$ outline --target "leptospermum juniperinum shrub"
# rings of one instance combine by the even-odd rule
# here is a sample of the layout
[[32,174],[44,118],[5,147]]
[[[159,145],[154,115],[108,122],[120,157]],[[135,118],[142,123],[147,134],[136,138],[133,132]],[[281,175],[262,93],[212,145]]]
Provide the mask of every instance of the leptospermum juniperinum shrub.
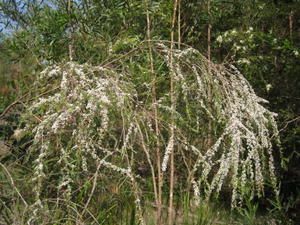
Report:
[[[73,62],[48,67],[40,74],[40,81],[54,80],[60,83],[55,92],[47,97],[40,98],[31,105],[25,118],[32,118],[25,128],[34,135],[30,153],[36,157],[33,181],[36,195],[32,220],[38,218],[38,209],[44,207],[48,192],[44,180],[49,180],[53,183],[52,192],[56,192],[57,198],[71,202],[75,199],[72,194],[77,187],[79,181],[83,179],[78,174],[90,172],[95,176],[108,169],[117,174],[125,177],[132,188],[132,194],[135,198],[140,220],[144,224],[141,212],[142,202],[140,196],[142,190],[150,187],[145,186],[143,180],[148,178],[139,176],[136,168],[142,165],[152,171],[152,182],[156,180],[154,145],[156,139],[160,139],[162,155],[162,173],[166,182],[167,180],[165,171],[168,170],[169,157],[172,152],[184,151],[184,154],[175,154],[175,167],[182,168],[184,160],[188,172],[185,180],[193,185],[196,201],[200,200],[201,195],[208,198],[214,193],[219,193],[226,180],[232,191],[232,206],[236,207],[246,193],[246,187],[251,187],[254,194],[262,194],[265,181],[270,179],[275,189],[276,182],[272,152],[271,136],[277,135],[277,127],[274,119],[275,115],[260,104],[267,102],[256,95],[250,85],[235,67],[212,64],[195,49],[172,50],[162,44],[157,44],[153,48],[160,65],[158,79],[162,70],[164,74],[170,73],[175,77],[176,111],[172,111],[169,89],[165,84],[158,88],[160,98],[154,102],[149,98],[143,99],[144,93],[139,93],[140,86],[150,86],[154,84],[140,83],[126,64],[116,61],[119,70],[88,65],[80,65]],[[153,121],[153,109],[154,105],[158,110],[160,137],[155,136]],[[86,197],[85,212],[94,189]],[[171,123],[174,127],[175,135],[168,134]],[[139,54],[143,58],[142,51],[137,50],[131,54]],[[169,64],[171,56],[174,63]],[[58,159],[55,163],[52,159]]]

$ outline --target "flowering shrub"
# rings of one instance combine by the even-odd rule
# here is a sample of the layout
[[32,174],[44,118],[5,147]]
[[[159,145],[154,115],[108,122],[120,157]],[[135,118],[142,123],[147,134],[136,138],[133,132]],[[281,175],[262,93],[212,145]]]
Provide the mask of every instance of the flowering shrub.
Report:
[[[53,81],[59,83],[53,94],[38,99],[32,104],[23,118],[29,120],[25,129],[34,135],[30,153],[36,158],[33,179],[36,200],[32,207],[33,213],[29,222],[42,220],[39,209],[52,209],[44,201],[52,196],[70,202],[75,201],[74,193],[83,178],[80,174],[86,174],[85,179],[94,178],[93,189],[87,194],[81,215],[86,212],[91,198],[97,185],[97,179],[108,170],[126,178],[131,187],[140,221],[144,224],[141,210],[143,203],[140,193],[150,188],[144,184],[145,175],[140,174],[137,168],[141,165],[151,171],[154,188],[157,177],[154,148],[159,147],[162,153],[161,173],[164,181],[169,181],[165,173],[168,169],[170,153],[175,152],[175,168],[183,168],[182,160],[187,162],[185,166],[188,172],[183,183],[189,183],[193,185],[196,200],[199,201],[201,196],[208,198],[214,193],[219,193],[227,177],[232,191],[232,206],[236,207],[238,202],[242,202],[246,187],[252,187],[253,194],[262,194],[264,185],[269,176],[275,190],[276,184],[271,135],[277,136],[278,132],[273,113],[268,110],[261,104],[267,102],[256,95],[250,85],[234,66],[227,67],[209,62],[196,49],[172,50],[162,44],[157,44],[153,48],[160,65],[160,72],[173,74],[175,82],[175,90],[176,108],[172,107],[170,99],[170,88],[161,79],[158,73],[156,83],[160,98],[156,101],[150,100],[145,93],[141,93],[140,85],[149,87],[154,84],[142,83],[131,70],[119,61],[115,61],[116,69],[85,64],[81,65],[73,62],[48,67],[41,73],[39,82]],[[154,131],[153,106],[158,108],[159,136]],[[174,136],[169,133],[170,125],[174,130]],[[51,182],[51,192],[46,184]],[[155,146],[158,138],[161,146]],[[131,54],[140,54],[140,50]],[[128,53],[127,57],[134,57]],[[173,63],[169,63],[172,56]],[[139,58],[145,58],[142,54]]]

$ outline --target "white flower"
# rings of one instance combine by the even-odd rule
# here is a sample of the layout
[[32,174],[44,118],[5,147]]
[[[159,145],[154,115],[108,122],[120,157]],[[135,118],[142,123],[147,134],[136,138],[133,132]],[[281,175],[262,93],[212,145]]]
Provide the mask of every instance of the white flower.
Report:
[[293,52],[295,56],[299,56],[299,52],[296,50],[293,51]]
[[219,35],[216,40],[217,42],[222,43],[223,41],[223,37],[220,35]]
[[272,87],[272,85],[271,84],[267,84],[266,86],[266,90],[269,92]]
[[23,129],[17,129],[15,130],[14,131],[13,138],[18,141],[22,139],[23,136],[24,138],[25,132]]
[[101,101],[103,103],[109,104],[110,102],[107,96],[106,95],[102,95],[101,98],[100,102]]
[[249,65],[250,63],[251,62],[247,59],[245,58],[241,58],[243,59],[238,60],[238,63],[242,64],[246,64]]

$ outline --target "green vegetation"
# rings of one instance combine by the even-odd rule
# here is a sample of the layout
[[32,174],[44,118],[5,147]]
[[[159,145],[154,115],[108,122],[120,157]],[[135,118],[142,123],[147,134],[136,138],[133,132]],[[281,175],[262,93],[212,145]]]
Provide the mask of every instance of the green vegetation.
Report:
[[185,224],[299,224],[299,216],[299,177],[300,104],[300,53],[300,4],[298,0],[284,1],[248,0],[225,1],[213,0],[202,1],[132,0],[121,1],[71,0],[0,0],[0,131],[0,224],[154,224]]

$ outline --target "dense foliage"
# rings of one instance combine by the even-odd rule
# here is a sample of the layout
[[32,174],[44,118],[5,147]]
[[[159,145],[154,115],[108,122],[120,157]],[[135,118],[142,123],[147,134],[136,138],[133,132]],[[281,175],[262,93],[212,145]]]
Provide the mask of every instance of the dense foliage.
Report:
[[[215,218],[206,218],[203,206],[198,206],[200,211],[195,211],[195,203],[211,201],[217,197],[248,219],[241,219],[240,224],[276,224],[282,221],[288,224],[299,223],[299,161],[300,81],[300,33],[300,4],[299,0],[285,1],[249,0],[226,1],[212,0],[202,1],[186,0],[102,1],[86,0],[78,1],[49,0],[45,1],[27,0],[0,0],[0,7],[0,123],[0,186],[0,224],[120,224],[149,223],[163,224],[176,222],[180,224],[210,224]],[[272,219],[257,219],[258,210],[265,214],[264,205],[273,213]],[[222,221],[226,224],[235,223],[231,221]],[[156,218],[150,215],[156,212]]]

